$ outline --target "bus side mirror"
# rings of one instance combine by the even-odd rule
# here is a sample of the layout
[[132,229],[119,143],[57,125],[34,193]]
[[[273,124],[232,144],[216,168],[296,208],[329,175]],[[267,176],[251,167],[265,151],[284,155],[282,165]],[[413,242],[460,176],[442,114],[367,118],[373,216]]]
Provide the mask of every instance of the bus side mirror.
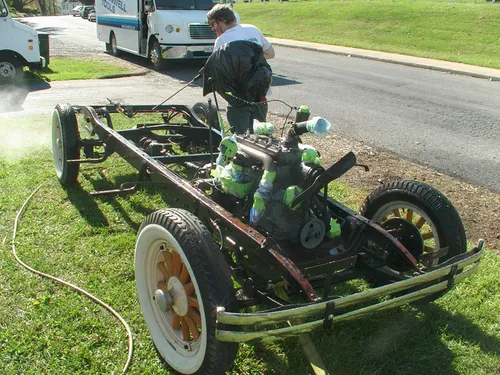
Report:
[[145,0],[144,4],[146,12],[154,12],[155,10],[155,8],[152,0]]

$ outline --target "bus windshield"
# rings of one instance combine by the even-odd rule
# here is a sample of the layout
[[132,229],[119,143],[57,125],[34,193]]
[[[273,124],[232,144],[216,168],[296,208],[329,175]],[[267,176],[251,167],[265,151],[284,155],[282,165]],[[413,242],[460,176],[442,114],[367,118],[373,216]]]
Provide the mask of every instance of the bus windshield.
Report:
[[175,9],[186,10],[209,10],[219,1],[207,0],[155,0],[156,4],[156,9],[161,10]]

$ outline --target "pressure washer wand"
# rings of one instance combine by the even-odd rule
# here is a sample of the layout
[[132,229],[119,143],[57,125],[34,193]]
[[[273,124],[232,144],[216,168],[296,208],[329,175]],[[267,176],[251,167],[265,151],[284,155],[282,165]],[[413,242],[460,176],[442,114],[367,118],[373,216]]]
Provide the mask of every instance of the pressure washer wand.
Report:
[[157,110],[155,109],[162,105],[176,95],[187,87],[192,83],[196,81],[202,77],[203,76],[204,68],[205,67],[202,67],[197,75],[190,81],[184,86],[176,92],[159,104],[152,108],[152,110]]

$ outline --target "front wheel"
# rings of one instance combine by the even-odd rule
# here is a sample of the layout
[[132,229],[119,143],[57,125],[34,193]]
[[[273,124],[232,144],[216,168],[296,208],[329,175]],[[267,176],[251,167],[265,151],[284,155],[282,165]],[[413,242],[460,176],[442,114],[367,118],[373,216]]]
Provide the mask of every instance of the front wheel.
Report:
[[220,306],[232,311],[238,308],[227,264],[207,228],[190,212],[179,209],[169,209],[154,212],[145,219],[139,230],[135,252],[135,270],[137,290],[145,320],[157,350],[167,363],[176,371],[182,374],[222,375],[232,364],[236,356],[237,344],[220,342],[215,339],[216,321],[216,309]]
[[0,57],[0,83],[16,83],[20,81],[23,76],[23,68],[20,62],[15,58],[10,58]]
[[377,222],[396,237],[416,258],[420,255],[444,248],[448,248],[447,254],[433,259],[429,268],[435,267],[440,263],[456,255],[466,252],[467,248],[466,238],[463,224],[457,211],[445,196],[429,185],[416,181],[395,181],[383,185],[375,190],[367,197],[362,206],[359,213],[367,218]]
[[156,71],[161,71],[166,69],[166,60],[162,56],[160,43],[156,40],[152,43],[150,50],[150,60],[152,63]]
[[68,160],[75,160],[80,158],[80,140],[77,122],[74,110],[69,104],[58,104],[54,110],[52,120],[52,149],[54,164],[57,176],[62,186],[67,187],[74,185],[78,178],[80,163],[68,163]]

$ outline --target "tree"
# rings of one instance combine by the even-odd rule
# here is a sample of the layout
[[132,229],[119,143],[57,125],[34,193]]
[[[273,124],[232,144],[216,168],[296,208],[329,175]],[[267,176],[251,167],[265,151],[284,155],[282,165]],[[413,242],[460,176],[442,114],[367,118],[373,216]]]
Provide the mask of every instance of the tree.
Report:
[[57,1],[58,0],[38,0],[38,4],[40,8],[42,15],[55,15],[59,13],[59,5]]
[[26,6],[32,5],[36,5],[36,0],[8,0],[7,3],[13,7],[16,11],[21,12],[23,11]]

